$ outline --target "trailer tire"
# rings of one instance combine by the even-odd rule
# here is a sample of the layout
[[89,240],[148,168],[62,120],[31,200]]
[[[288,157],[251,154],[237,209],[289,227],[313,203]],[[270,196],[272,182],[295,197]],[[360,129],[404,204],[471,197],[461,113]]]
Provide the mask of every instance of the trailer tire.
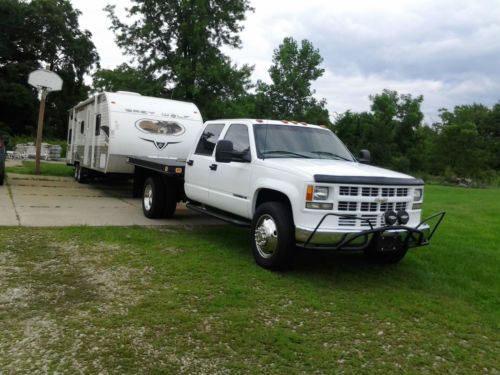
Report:
[[292,261],[295,248],[294,227],[292,215],[288,206],[282,202],[273,201],[264,203],[258,206],[252,221],[251,231],[252,245],[252,250],[256,263],[262,267],[271,270],[282,270],[290,266]]
[[0,186],[4,185],[4,179],[5,177],[4,173],[1,173],[0,176]]
[[75,167],[75,180],[79,183],[85,183],[85,173],[84,169],[86,168],[81,167],[80,164],[76,164]]
[[144,185],[142,197],[142,206],[144,215],[149,218],[158,218],[164,216],[165,206],[165,196],[164,192],[165,188],[165,185],[161,176],[152,176],[154,177],[149,177],[145,180]]
[[178,198],[177,187],[174,182],[170,181],[166,181],[164,185],[165,185],[165,192],[164,196],[165,200],[163,213],[163,217],[170,218],[174,216],[176,209]]

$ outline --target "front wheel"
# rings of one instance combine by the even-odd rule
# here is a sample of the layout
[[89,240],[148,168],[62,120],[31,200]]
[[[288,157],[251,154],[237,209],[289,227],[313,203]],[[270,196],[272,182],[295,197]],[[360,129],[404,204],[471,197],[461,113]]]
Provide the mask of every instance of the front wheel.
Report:
[[291,263],[295,247],[294,228],[292,213],[289,207],[281,202],[267,202],[258,207],[253,218],[251,231],[252,235],[252,250],[256,263],[266,269],[275,270],[284,269],[288,267]]

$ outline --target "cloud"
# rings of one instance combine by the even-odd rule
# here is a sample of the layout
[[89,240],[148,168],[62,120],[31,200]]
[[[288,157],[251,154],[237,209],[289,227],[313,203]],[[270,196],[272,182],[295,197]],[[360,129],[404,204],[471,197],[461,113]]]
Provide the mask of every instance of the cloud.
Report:
[[[326,98],[330,112],[342,112],[349,109],[356,111],[369,110],[369,95],[379,93],[385,88],[415,95],[424,95],[423,109],[427,122],[437,121],[439,108],[478,102],[488,105],[496,103],[500,98],[500,3],[496,0],[383,0],[308,0],[251,0],[256,12],[248,14],[241,34],[242,50],[223,49],[236,63],[255,65],[253,79],[269,80],[268,70],[271,64],[273,51],[287,35],[299,40],[308,39],[319,49],[324,59],[325,75],[314,84],[318,98]],[[110,23],[103,11],[104,3],[98,1],[72,0],[75,7],[83,10],[82,26],[93,32],[103,68],[111,68],[127,60],[114,43],[114,35],[108,28]],[[128,5],[129,1],[108,0],[119,10]]]
[[424,95],[423,109],[428,123],[438,120],[438,109],[476,102],[492,105],[500,99],[500,6],[497,0],[467,1],[370,1],[329,1],[317,0],[308,2],[276,0],[272,2],[261,0],[254,0],[255,14],[249,15],[243,35],[243,50],[230,53],[240,63],[251,61],[256,65],[255,78],[269,80],[267,70],[271,63],[272,52],[280,43],[285,36],[292,36],[298,40],[309,39],[319,49],[324,59],[325,75],[314,84],[318,98],[326,98],[331,112],[356,111],[369,110],[369,95],[381,92],[385,88],[415,95]]

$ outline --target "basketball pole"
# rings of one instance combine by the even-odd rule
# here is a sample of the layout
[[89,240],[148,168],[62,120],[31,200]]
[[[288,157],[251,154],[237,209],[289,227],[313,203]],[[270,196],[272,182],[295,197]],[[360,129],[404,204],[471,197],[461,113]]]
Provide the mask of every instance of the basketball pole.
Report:
[[40,175],[40,164],[41,150],[41,146],[43,131],[43,127],[45,107],[47,94],[47,88],[41,88],[41,97],[40,102],[38,122],[37,129],[36,150],[35,165],[35,175]]

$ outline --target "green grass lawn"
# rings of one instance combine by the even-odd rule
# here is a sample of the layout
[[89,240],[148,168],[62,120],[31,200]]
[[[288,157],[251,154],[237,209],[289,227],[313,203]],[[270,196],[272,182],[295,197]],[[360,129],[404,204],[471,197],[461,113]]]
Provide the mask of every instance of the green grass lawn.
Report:
[[[74,172],[74,168],[65,164],[55,163],[41,162],[40,171],[41,175],[48,176],[54,176],[69,177],[73,176]],[[23,166],[16,166],[6,167],[6,172],[24,174],[34,174],[35,170],[35,161],[23,161]]]
[[248,231],[228,226],[205,228],[72,228],[52,229],[0,228],[0,373],[60,372],[66,373],[265,374],[445,374],[498,374],[500,370],[500,189],[468,189],[431,186],[426,189],[425,213],[445,209],[448,213],[431,246],[411,251],[399,265],[381,266],[368,262],[361,254],[299,253],[294,270],[284,273],[269,272],[255,265],[249,249]]

